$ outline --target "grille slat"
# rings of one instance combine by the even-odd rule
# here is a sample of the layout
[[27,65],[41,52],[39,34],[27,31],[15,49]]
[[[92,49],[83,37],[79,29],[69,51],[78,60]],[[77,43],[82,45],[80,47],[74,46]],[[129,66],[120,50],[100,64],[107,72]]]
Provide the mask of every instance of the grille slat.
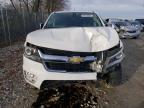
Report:
[[52,55],[66,56],[70,57],[75,56],[85,57],[88,56],[94,56],[95,55],[96,57],[97,53],[93,52],[77,52],[69,51],[59,50],[53,49],[43,48],[39,48],[39,49],[43,54]]
[[90,62],[86,62],[78,64],[66,63],[51,62],[45,62],[47,68],[51,70],[56,70],[70,72],[93,72],[90,68]]

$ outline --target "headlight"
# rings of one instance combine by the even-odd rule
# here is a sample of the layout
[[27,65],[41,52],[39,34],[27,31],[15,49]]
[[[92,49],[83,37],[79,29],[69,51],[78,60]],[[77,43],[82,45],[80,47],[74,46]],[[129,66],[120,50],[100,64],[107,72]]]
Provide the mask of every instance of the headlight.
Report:
[[29,56],[37,54],[37,50],[34,48],[29,47],[25,47],[25,54]]
[[107,55],[108,53],[108,57],[110,57],[116,54],[117,53],[122,49],[121,42],[119,42],[119,44],[112,48],[108,50]]
[[25,48],[24,56],[34,61],[41,62],[41,59],[39,55],[38,50],[36,47],[26,45]]

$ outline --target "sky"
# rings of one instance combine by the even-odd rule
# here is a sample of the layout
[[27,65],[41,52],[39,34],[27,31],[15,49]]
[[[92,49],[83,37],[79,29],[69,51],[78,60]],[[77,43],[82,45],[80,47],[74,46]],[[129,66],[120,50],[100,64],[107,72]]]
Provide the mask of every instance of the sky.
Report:
[[[144,0],[69,0],[70,9],[69,7],[69,9],[73,11],[73,10],[78,11],[93,11],[97,13],[99,15],[104,18],[124,18],[131,19],[140,18],[144,18]],[[1,1],[5,2],[5,1],[9,2],[11,0],[0,0],[1,3]]]
[[144,0],[70,0],[70,10],[79,11],[93,11],[97,13],[99,15],[104,18],[124,18],[131,19],[140,18],[144,18]]

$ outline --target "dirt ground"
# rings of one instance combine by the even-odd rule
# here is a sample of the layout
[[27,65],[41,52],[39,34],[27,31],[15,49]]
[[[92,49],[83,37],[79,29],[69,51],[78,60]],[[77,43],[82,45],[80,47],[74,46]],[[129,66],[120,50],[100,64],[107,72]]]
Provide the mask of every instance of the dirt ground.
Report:
[[111,106],[111,108],[144,108],[144,33],[143,33],[140,38],[136,39],[129,39],[123,40],[123,41],[125,48],[125,54],[126,56],[123,62],[123,66],[122,64],[123,70],[123,84],[119,86],[113,88],[108,94],[110,98]]
[[[123,62],[123,83],[120,85],[115,87],[105,88],[104,88],[102,93],[100,89],[94,89],[97,90],[96,97],[99,97],[99,93],[104,95],[101,95],[102,104],[107,104],[102,107],[103,108],[144,108],[144,34],[142,34],[140,38],[136,39],[123,39],[123,41],[125,48],[125,54],[126,56]],[[12,46],[13,47],[0,48],[0,108],[30,108],[33,103],[36,102],[38,96],[39,90],[36,89],[31,86],[24,81],[22,70],[22,57],[23,47],[22,43],[19,43]],[[91,89],[95,88],[95,84],[91,84],[90,89]],[[85,85],[86,88],[90,87],[88,86],[90,85]],[[90,92],[94,92],[94,90],[90,90]]]

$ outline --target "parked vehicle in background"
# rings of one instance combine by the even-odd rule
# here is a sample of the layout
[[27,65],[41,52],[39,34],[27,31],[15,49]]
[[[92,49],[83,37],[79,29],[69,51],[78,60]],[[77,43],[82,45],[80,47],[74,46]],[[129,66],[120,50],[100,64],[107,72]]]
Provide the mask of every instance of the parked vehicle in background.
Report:
[[144,31],[144,19],[136,19],[136,21],[139,21],[142,25],[143,30],[142,28],[143,33]]
[[138,38],[139,37],[141,32],[139,28],[138,30],[135,26],[133,26],[127,21],[111,21],[111,22],[114,26],[115,29],[120,29],[118,30],[117,30],[119,34],[120,38]]
[[107,18],[106,21],[108,22],[119,21],[123,21],[123,19],[115,18]]
[[[25,80],[29,83],[38,88],[47,85],[49,80],[96,80],[98,76],[102,76],[106,74],[110,74],[106,77],[110,77],[109,79],[117,82],[121,77],[121,62],[124,58],[123,49],[123,44],[119,37],[117,33],[113,28],[105,26],[101,18],[96,15],[98,14],[91,12],[53,12],[48,18],[41,30],[34,31],[27,36],[25,44],[25,50],[23,58],[23,69]],[[116,77],[111,78],[111,75],[114,75],[115,73]]]
[[131,23],[130,24],[138,30],[142,31],[143,28],[141,23],[139,21],[135,21],[131,20],[127,22]]
[[109,19],[111,18],[107,19],[104,20],[105,26],[111,27],[117,31],[118,34],[120,29],[116,26],[114,26],[116,25],[111,22],[120,21],[122,20],[118,19]]

